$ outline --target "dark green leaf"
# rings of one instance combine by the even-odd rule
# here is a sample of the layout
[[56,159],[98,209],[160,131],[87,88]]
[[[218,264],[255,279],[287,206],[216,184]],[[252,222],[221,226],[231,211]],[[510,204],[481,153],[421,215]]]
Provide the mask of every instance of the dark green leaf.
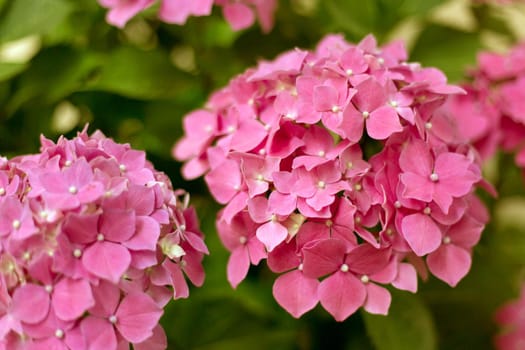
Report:
[[394,291],[392,294],[392,302],[388,316],[373,315],[363,311],[363,316],[369,336],[378,350],[404,350],[408,349],[431,350],[436,349],[436,333],[432,317],[425,304],[419,299],[418,295],[413,295],[407,292]]
[[0,81],[4,81],[9,79],[15,76],[24,70],[27,66],[26,64],[16,63],[0,63]]

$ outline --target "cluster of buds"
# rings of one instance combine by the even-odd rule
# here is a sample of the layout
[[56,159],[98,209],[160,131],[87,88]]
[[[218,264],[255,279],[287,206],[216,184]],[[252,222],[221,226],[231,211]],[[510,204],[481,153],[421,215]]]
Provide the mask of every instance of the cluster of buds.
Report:
[[223,243],[231,253],[227,268],[228,281],[235,287],[246,277],[250,266],[266,258],[270,270],[281,274],[274,283],[273,294],[279,304],[297,318],[320,303],[338,322],[344,320],[361,307],[370,313],[387,314],[392,297],[384,285],[416,293],[418,271],[424,278],[430,273],[454,287],[470,270],[472,248],[478,241],[488,217],[485,208],[473,193],[475,187],[482,179],[477,153],[468,144],[452,143],[440,133],[445,124],[434,125],[434,112],[451,95],[465,93],[460,87],[448,85],[442,71],[406,62],[407,55],[402,43],[395,42],[379,49],[373,36],[368,36],[356,45],[346,42],[341,36],[331,35],[323,39],[314,51],[292,50],[271,61],[264,61],[231,80],[229,85],[213,94],[204,108],[191,113],[184,118],[184,137],[174,145],[173,154],[176,159],[185,161],[182,174],[189,180],[203,175],[213,197],[225,207],[218,213],[217,228]]
[[155,170],[145,157],[144,152],[131,149],[128,144],[118,144],[97,131],[89,137],[85,130],[72,140],[61,137],[56,144],[42,137],[41,153],[2,160],[0,167],[0,297],[0,349],[121,349],[133,344],[135,349],[166,349],[166,335],[158,323],[169,299],[187,297],[189,290],[184,274],[197,286],[203,284],[204,274],[201,262],[207,252],[194,210],[188,206],[188,194],[181,190],[174,190],[166,175]]
[[[238,31],[249,27],[254,24],[256,17],[264,32],[269,32],[273,26],[274,14],[277,4],[277,0],[161,0],[160,8],[158,16],[164,22],[183,25],[190,16],[210,16],[214,4],[222,8],[223,16],[230,25],[232,29]],[[120,27],[124,27],[127,22],[138,13],[155,4],[156,0],[98,0],[101,5],[109,9],[107,16],[108,23]]]
[[485,52],[478,54],[478,66],[469,72],[470,81],[463,86],[469,94],[450,98],[447,102],[436,114],[439,121],[443,126],[440,130],[441,137],[446,138],[448,142],[457,144],[468,142],[472,143],[484,160],[493,156],[497,150],[502,149],[507,152],[516,154],[516,164],[521,168],[525,168],[525,43],[514,47],[508,54]]

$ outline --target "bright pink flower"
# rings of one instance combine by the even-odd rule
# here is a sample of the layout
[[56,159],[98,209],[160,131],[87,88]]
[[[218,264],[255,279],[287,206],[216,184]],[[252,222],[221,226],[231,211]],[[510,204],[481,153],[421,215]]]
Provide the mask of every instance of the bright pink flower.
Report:
[[[184,25],[190,16],[208,16],[211,14],[213,5],[223,6],[223,15],[233,30],[242,30],[252,25],[257,18],[264,32],[269,32],[273,26],[273,15],[277,6],[277,0],[244,0],[240,1],[226,0],[160,0],[159,18],[164,22]],[[129,20],[136,15],[154,4],[156,0],[97,0],[102,6],[110,9],[106,17],[107,22],[118,27],[124,27]]]
[[[130,344],[161,350],[166,347],[166,338],[158,323],[162,310],[171,297],[188,296],[187,278],[198,287],[205,281],[201,258],[208,252],[200,231],[195,211],[189,206],[189,196],[183,190],[174,190],[167,176],[155,170],[142,151],[133,150],[128,144],[117,144],[98,131],[89,136],[85,130],[72,140],[62,137],[55,143],[43,137],[40,154],[22,156],[6,161],[0,169],[0,215],[3,219],[0,224],[0,347],[32,349],[123,349]],[[156,271],[163,271],[168,278],[158,278]]]
[[[414,292],[417,288],[417,271],[424,274],[426,261],[438,277],[454,285],[469,268],[470,262],[452,270],[456,256],[442,253],[452,246],[443,247],[443,236],[472,216],[480,227],[488,220],[478,202],[472,199],[474,187],[481,179],[478,157],[465,142],[453,137],[442,139],[454,126],[449,118],[434,113],[451,95],[464,92],[461,88],[448,85],[444,74],[439,70],[405,62],[407,56],[402,44],[397,41],[379,49],[374,36],[368,36],[356,45],[346,42],[341,36],[329,35],[311,52],[296,49],[282,54],[272,61],[265,61],[231,80],[230,84],[212,95],[205,109],[190,113],[184,121],[185,136],[174,147],[174,157],[186,161],[182,174],[190,179],[202,175],[215,199],[224,206],[216,218],[220,238],[231,253],[227,269],[229,282],[235,287],[246,277],[250,264],[256,265],[265,257],[272,272],[283,274],[275,280],[273,294],[278,303],[296,318],[312,309],[318,302],[338,320],[345,319],[362,306],[367,312],[385,314],[390,303],[390,294],[380,284]],[[458,240],[458,250],[470,257],[471,246]],[[519,132],[512,140],[519,141]]]

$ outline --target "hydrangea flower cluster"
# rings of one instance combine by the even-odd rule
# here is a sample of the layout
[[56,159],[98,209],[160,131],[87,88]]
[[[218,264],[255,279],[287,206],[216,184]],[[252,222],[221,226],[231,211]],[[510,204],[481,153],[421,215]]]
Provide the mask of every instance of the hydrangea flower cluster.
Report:
[[[190,16],[206,16],[210,15],[214,4],[222,8],[223,15],[233,30],[238,31],[249,27],[254,24],[256,17],[264,32],[269,32],[273,26],[273,17],[277,4],[277,0],[161,0],[160,4],[159,17],[164,22],[183,25]],[[111,24],[120,27],[124,27],[127,22],[137,14],[156,3],[156,0],[98,0],[101,5],[109,9],[106,19]]]
[[250,266],[266,259],[270,270],[281,275],[274,282],[273,294],[279,304],[297,318],[320,303],[336,320],[342,321],[362,307],[370,313],[387,314],[392,297],[385,286],[416,292],[418,271],[425,278],[429,272],[454,287],[470,270],[471,249],[477,242],[489,215],[472,191],[482,179],[477,155],[469,145],[451,143],[434,131],[433,113],[448,96],[464,92],[461,88],[447,84],[445,75],[438,70],[406,62],[407,55],[402,43],[394,42],[379,49],[373,36],[368,36],[355,46],[337,35],[329,35],[311,52],[298,49],[284,53],[272,61],[264,62],[233,79],[228,86],[213,94],[205,108],[189,113],[184,120],[184,137],[174,145],[173,156],[184,161],[183,174],[189,180],[203,175],[211,193],[217,201],[226,206],[218,213],[217,228],[223,243],[231,253],[227,268],[228,279],[234,288],[246,277]]
[[525,43],[516,46],[507,54],[501,54],[489,52],[480,53],[478,57],[478,66],[469,72],[471,81],[463,86],[468,91],[467,95],[453,97],[438,111],[435,124],[439,123],[445,125],[438,130],[440,135],[452,143],[471,142],[476,147],[483,159],[490,158],[499,149],[516,154],[516,164],[521,168],[525,168]]
[[496,314],[496,321],[502,328],[502,332],[495,339],[495,344],[497,348],[502,350],[517,349],[523,349],[525,346],[525,315],[523,311],[525,308],[525,286],[522,286],[521,294],[520,294],[519,299],[509,302],[498,310]]
[[0,297],[0,349],[124,349],[133,343],[134,349],[165,349],[167,345],[165,333],[158,322],[169,299],[187,297],[189,290],[184,274],[196,285],[200,286],[205,278],[201,260],[207,252],[194,209],[188,206],[188,194],[181,190],[174,190],[166,175],[155,170],[145,157],[145,153],[115,142],[98,131],[89,136],[84,130],[71,140],[61,137],[56,144],[42,137],[40,153],[2,160],[0,167]]

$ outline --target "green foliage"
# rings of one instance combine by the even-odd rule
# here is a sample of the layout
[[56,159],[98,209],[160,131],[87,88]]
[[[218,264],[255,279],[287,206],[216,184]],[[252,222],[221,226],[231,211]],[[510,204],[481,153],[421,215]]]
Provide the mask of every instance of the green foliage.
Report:
[[[279,307],[271,295],[273,276],[264,264],[251,270],[247,280],[234,291],[226,281],[227,252],[217,237],[214,221],[219,206],[212,201],[202,180],[183,182],[179,165],[170,157],[171,146],[182,133],[182,117],[188,112],[203,105],[210,94],[261,59],[271,59],[281,52],[296,47],[311,48],[327,33],[343,33],[349,40],[358,41],[366,34],[373,33],[381,43],[394,39],[407,39],[412,60],[443,69],[452,81],[461,81],[465,67],[475,63],[476,53],[481,48],[504,48],[518,40],[519,32],[506,17],[513,11],[461,0],[444,1],[434,0],[280,0],[274,30],[265,36],[257,26],[242,32],[233,32],[217,11],[209,18],[191,18],[184,27],[159,23],[153,10],[136,17],[122,31],[105,24],[105,11],[93,0],[0,0],[0,154],[8,156],[37,151],[39,134],[44,133],[52,139],[63,133],[70,136],[89,121],[91,130],[100,129],[107,135],[146,151],[156,167],[167,172],[175,186],[189,189],[197,206],[211,255],[204,260],[207,277],[204,288],[191,290],[191,298],[171,303],[162,320],[170,341],[170,349],[299,349],[488,349],[496,328],[492,321],[494,308],[518,293],[518,282],[525,276],[525,228],[519,221],[525,211],[525,205],[518,201],[488,202],[494,209],[494,223],[487,228],[480,244],[476,249],[471,273],[454,289],[434,279],[421,283],[418,295],[393,291],[393,303],[388,317],[358,313],[343,323],[334,322],[320,307],[296,321]],[[525,194],[520,173],[510,171],[494,176],[501,197]],[[29,36],[39,40],[34,52],[19,60],[6,58],[7,44]],[[57,112],[64,103],[76,109],[75,118]],[[462,5],[462,12],[445,9],[451,3]],[[495,168],[508,168],[509,159],[502,158]],[[463,19],[445,21],[459,14]],[[445,16],[435,16],[438,11],[445,11]]]
[[418,295],[411,295],[405,292],[396,291],[392,296],[392,303],[390,308],[388,317],[363,312],[363,316],[367,329],[369,335],[377,350],[400,350],[409,349],[432,350],[437,349],[437,341],[436,332],[431,313]]

